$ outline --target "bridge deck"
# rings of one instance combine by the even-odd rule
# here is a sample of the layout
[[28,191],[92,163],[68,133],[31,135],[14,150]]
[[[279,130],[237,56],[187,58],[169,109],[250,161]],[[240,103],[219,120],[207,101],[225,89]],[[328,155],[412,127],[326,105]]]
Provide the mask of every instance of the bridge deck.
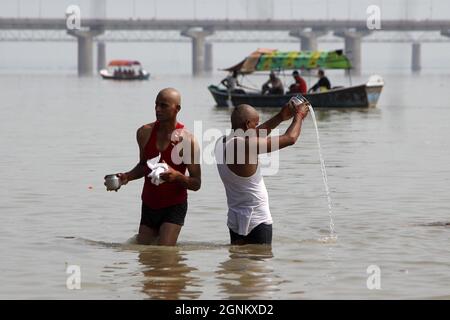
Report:
[[[83,28],[99,29],[106,30],[180,30],[188,28],[202,28],[214,30],[290,30],[310,28],[317,30],[333,30],[348,29],[367,30],[366,20],[199,20],[193,19],[189,20],[149,19],[82,19],[81,24]],[[381,25],[382,31],[450,31],[450,20],[383,20]],[[66,29],[66,19],[34,18],[0,18],[0,29],[14,29],[18,30],[33,29],[49,30]]]

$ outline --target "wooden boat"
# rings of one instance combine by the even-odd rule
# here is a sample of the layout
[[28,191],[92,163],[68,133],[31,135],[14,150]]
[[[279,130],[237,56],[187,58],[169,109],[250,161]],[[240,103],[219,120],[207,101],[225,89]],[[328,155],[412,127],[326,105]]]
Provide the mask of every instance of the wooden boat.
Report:
[[[255,52],[238,64],[225,70],[230,72],[237,71],[239,74],[244,75],[257,71],[271,71],[275,69],[306,69],[308,70],[316,68],[331,69],[350,69],[351,67],[349,60],[340,50],[327,52],[309,51],[280,52],[272,49],[262,49]],[[375,107],[380,96],[384,83],[380,75],[372,75],[367,83],[354,86],[344,87],[335,87],[329,90],[322,92],[303,94],[315,108],[364,108]],[[230,92],[225,88],[221,88],[211,84],[208,89],[216,102],[217,106],[236,106],[242,104],[247,104],[257,107],[280,107],[287,103],[291,97],[297,95],[297,93],[279,94],[264,94],[252,92],[246,92],[242,89],[238,89]]]
[[142,68],[140,62],[132,60],[113,60],[109,63],[107,68],[103,69],[99,72],[103,79],[112,80],[149,80],[150,74]]
[[[380,82],[370,83],[348,87],[334,88],[325,92],[305,94],[303,96],[309,100],[314,108],[362,108],[375,107],[377,103],[383,87],[381,80]],[[229,94],[226,89],[221,89],[214,85],[210,85],[208,88],[216,102],[217,106],[226,107],[230,105],[229,99],[231,101],[231,105],[236,106],[242,104],[248,104],[255,107],[280,107],[287,103],[291,97],[297,95],[297,93],[280,95],[276,94],[264,95],[257,93],[247,93],[238,90]]]

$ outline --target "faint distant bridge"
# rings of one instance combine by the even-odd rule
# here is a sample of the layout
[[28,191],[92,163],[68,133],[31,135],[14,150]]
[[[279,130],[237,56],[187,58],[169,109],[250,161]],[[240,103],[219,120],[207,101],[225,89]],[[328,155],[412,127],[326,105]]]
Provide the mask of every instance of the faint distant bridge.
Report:
[[[450,20],[382,20],[381,30],[368,30],[365,20],[243,20],[236,19],[212,20],[127,19],[82,19],[81,30],[67,30],[65,19],[32,18],[0,18],[0,41],[69,41],[78,40],[78,75],[90,75],[93,71],[93,56],[94,42],[97,42],[97,69],[105,66],[105,42],[141,42],[146,41],[171,42],[192,41],[192,60],[193,75],[198,75],[212,70],[212,42],[300,42],[301,50],[317,50],[319,41],[336,42],[344,40],[346,52],[352,62],[354,74],[361,73],[361,42],[405,42],[412,43],[412,71],[420,71],[420,62],[421,42],[448,42],[450,35]],[[412,33],[422,33],[418,36],[412,36]]]

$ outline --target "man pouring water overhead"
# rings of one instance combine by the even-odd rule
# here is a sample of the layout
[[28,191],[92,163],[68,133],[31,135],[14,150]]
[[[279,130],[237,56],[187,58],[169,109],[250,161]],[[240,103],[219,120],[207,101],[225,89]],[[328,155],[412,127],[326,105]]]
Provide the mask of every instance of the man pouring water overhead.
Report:
[[[292,104],[292,100],[283,107],[280,112],[259,126],[259,114],[251,105],[243,104],[238,106],[232,111],[231,120],[232,132],[227,136],[220,137],[216,144],[215,153],[218,171],[225,188],[228,207],[228,214],[227,225],[229,229],[231,245],[262,244],[270,245],[272,241],[272,218],[269,208],[268,193],[263,179],[258,161],[258,154],[269,153],[286,147],[295,144],[300,135],[302,122],[309,112],[308,103],[305,99]],[[269,136],[270,132],[282,122],[292,118],[292,122],[284,134],[279,136]]]

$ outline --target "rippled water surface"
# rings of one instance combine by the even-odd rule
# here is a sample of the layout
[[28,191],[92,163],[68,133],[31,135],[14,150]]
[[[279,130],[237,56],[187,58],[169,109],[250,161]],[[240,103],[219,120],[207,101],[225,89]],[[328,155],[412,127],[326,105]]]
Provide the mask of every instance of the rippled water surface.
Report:
[[[230,247],[226,225],[226,206],[224,190],[214,165],[203,164],[202,190],[189,194],[189,211],[176,249],[132,244],[140,218],[140,194],[143,181],[134,181],[115,194],[104,191],[103,178],[105,174],[129,170],[137,163],[139,155],[134,133],[140,125],[154,120],[153,101],[158,90],[171,85],[181,91],[183,98],[180,120],[192,129],[196,120],[202,120],[203,130],[217,128],[223,131],[229,127],[229,110],[216,108],[206,86],[219,81],[218,77],[202,78],[160,76],[147,82],[122,83],[58,75],[4,75],[0,76],[1,97],[0,112],[1,177],[0,182],[0,270],[0,299],[55,299],[311,299],[450,298],[450,210],[449,206],[450,182],[450,99],[449,76],[389,76],[377,108],[368,110],[336,111],[316,111],[333,206],[333,215],[337,241],[321,241],[330,233],[327,200],[322,180],[314,127],[310,118],[305,121],[300,139],[294,146],[281,151],[278,174],[265,177],[274,223],[273,246],[271,250],[256,246]],[[81,290],[67,290],[67,265],[78,265],[81,269]],[[369,265],[377,265],[381,271],[381,290],[369,290],[366,285]],[[277,110],[261,110],[262,121],[274,114]],[[353,79],[354,84],[367,79]],[[333,82],[346,82],[338,77]]]

